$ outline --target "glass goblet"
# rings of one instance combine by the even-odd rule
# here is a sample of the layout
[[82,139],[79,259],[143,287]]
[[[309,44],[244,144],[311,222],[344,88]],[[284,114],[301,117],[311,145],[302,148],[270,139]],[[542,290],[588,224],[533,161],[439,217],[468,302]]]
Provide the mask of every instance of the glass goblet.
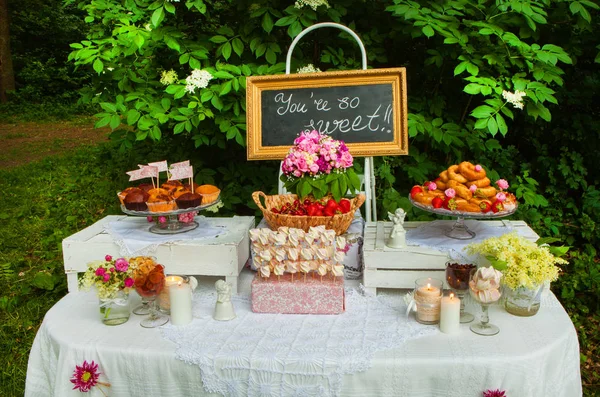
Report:
[[495,302],[500,298],[501,294],[498,288],[488,292],[493,292],[494,293],[481,294],[482,291],[477,292],[475,288],[476,284],[474,277],[477,273],[477,269],[473,269],[470,274],[469,289],[471,297],[481,305],[482,309],[481,319],[479,323],[475,323],[470,326],[471,331],[477,334],[485,336],[490,336],[498,334],[500,330],[498,326],[489,323],[489,316],[488,311],[489,305]]
[[457,263],[449,260],[446,264],[446,280],[449,286],[454,293],[460,300],[460,323],[468,323],[474,320],[474,315],[465,311],[465,296],[469,288],[470,271],[477,268],[472,264]]
[[161,313],[156,299],[164,287],[165,283],[165,278],[162,269],[159,271],[153,271],[148,274],[139,276],[135,281],[135,286],[136,290],[141,297],[146,300],[149,313],[148,317],[140,322],[140,326],[147,328],[154,328],[166,324],[168,321],[169,317]]

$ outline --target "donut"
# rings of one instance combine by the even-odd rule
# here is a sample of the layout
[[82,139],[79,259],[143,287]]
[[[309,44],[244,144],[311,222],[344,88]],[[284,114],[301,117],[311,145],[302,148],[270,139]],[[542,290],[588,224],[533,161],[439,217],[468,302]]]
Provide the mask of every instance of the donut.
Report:
[[475,191],[474,196],[481,198],[490,198],[495,196],[497,192],[497,191],[493,186],[489,186],[487,187],[479,188]]
[[481,212],[481,208],[475,203],[469,200],[470,201],[462,200],[456,200],[457,207],[456,208],[457,210],[467,212]]
[[443,190],[447,189],[447,182],[442,182],[442,180],[441,179],[436,181],[437,188],[443,191]]
[[449,171],[445,170],[439,174],[440,180],[445,183],[447,183],[449,179],[448,172]]
[[472,203],[476,204],[480,209],[480,211],[484,209],[485,207],[485,205],[482,206],[482,203],[487,203],[491,208],[492,203],[489,199],[485,198],[482,198],[474,197],[469,201]]
[[470,181],[465,184],[469,187],[472,185],[474,185],[478,188],[483,188],[488,187],[491,185],[491,181],[487,177],[483,177],[485,178]]
[[485,178],[486,176],[486,172],[482,167],[481,171],[476,171],[475,168],[476,166],[469,162],[463,161],[458,165],[458,169],[461,174],[470,181],[473,181]]
[[457,173],[458,167],[458,165],[453,165],[448,168],[448,176],[450,180],[454,180],[460,183],[466,183],[467,179],[462,175]]
[[470,200],[473,196],[473,193],[464,185],[452,179],[448,182],[447,187],[455,190],[457,196],[466,200]]
[[418,193],[413,197],[413,200],[421,204],[426,205],[431,205],[432,200],[436,197],[444,197],[444,192],[443,192],[439,190],[436,190],[432,191],[426,191]]

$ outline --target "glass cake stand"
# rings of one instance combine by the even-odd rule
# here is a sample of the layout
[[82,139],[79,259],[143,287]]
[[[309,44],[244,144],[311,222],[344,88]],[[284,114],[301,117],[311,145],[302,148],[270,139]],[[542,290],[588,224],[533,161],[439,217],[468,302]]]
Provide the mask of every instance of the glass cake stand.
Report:
[[150,232],[157,234],[172,234],[183,233],[195,229],[200,225],[195,221],[187,223],[179,221],[179,215],[194,212],[199,212],[217,205],[221,202],[220,195],[216,201],[207,204],[189,208],[163,212],[139,211],[128,210],[124,205],[121,205],[122,212],[128,215],[143,217],[147,217],[149,216],[156,217],[163,216],[167,218],[167,222],[162,224],[160,223],[154,223],[149,229]]
[[475,237],[476,233],[468,228],[465,223],[465,219],[496,219],[506,217],[511,215],[518,209],[518,202],[512,210],[493,213],[494,212],[482,213],[466,212],[454,210],[447,210],[443,208],[438,209],[424,205],[413,200],[409,194],[409,199],[413,206],[425,211],[438,215],[448,216],[457,218],[456,222],[444,232],[446,236],[454,239],[465,240],[471,239]]

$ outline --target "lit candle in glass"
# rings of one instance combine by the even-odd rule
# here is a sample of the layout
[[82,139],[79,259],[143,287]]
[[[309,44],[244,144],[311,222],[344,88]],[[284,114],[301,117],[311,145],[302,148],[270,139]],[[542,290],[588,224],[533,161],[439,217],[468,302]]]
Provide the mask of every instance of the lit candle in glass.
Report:
[[439,322],[440,316],[440,305],[442,294],[443,281],[431,278],[422,278],[415,281],[415,292],[414,297],[417,309],[417,313],[416,318],[418,322],[425,324],[435,324]]

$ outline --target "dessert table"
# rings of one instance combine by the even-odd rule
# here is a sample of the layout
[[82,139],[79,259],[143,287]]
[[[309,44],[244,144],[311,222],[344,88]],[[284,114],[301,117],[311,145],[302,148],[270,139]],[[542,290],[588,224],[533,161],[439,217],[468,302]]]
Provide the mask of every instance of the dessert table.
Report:
[[[575,329],[566,312],[552,293],[546,293],[542,301],[542,307],[537,315],[527,318],[512,316],[496,305],[490,308],[490,321],[500,327],[500,334],[489,337],[479,336],[468,330],[469,324],[461,324],[460,332],[450,335],[440,333],[437,326],[423,326],[431,331],[424,336],[406,341],[395,348],[382,350],[374,355],[367,370],[343,375],[338,396],[443,396],[480,397],[486,389],[505,389],[508,396],[578,396],[582,394],[579,360],[579,347]],[[139,324],[141,317],[133,315],[127,323],[113,327],[103,325],[98,316],[98,302],[94,292],[70,292],[47,312],[31,349],[26,382],[26,396],[60,396],[79,395],[70,382],[75,366],[93,360],[100,365],[100,380],[111,384],[107,391],[110,396],[170,396],[215,395],[204,390],[201,367],[176,359],[177,344],[165,339],[160,329],[143,329]],[[396,322],[416,322],[413,316],[407,318],[402,308],[402,293],[398,290],[380,290],[377,299],[397,308]],[[301,393],[301,388],[255,388],[253,395],[315,395]],[[253,273],[246,268],[240,275],[240,294],[248,294]],[[201,277],[199,291],[213,288],[216,277]],[[192,324],[209,327],[214,322],[209,315],[195,318]],[[101,392],[94,386],[90,395],[101,396]],[[357,282],[345,280],[347,287],[357,286]],[[466,306],[473,313],[478,313],[476,306]],[[315,320],[317,332],[319,316],[310,316]],[[233,386],[227,395],[237,395]],[[209,314],[212,308],[206,305],[203,310]],[[215,338],[216,345],[223,339]]]

